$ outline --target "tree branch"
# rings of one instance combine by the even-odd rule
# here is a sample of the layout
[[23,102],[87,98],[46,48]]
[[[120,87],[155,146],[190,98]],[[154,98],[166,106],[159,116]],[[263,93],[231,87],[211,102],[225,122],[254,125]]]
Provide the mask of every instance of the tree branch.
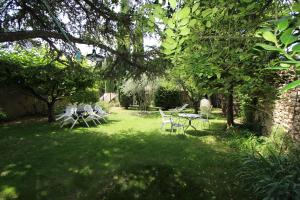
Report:
[[[32,39],[37,38],[42,38],[42,39],[46,38],[50,38],[64,40],[62,41],[68,42],[66,38],[65,38],[63,34],[52,31],[38,30],[34,30],[32,31],[22,31],[8,32],[4,32],[0,33],[0,43],[3,42],[12,42],[16,41]],[[133,63],[128,57],[128,55],[120,52],[110,47],[96,41],[89,39],[78,38],[68,34],[68,39],[73,42],[76,43],[82,44],[93,45],[119,56],[123,58],[125,61],[133,66],[137,66],[141,67],[136,63]]]

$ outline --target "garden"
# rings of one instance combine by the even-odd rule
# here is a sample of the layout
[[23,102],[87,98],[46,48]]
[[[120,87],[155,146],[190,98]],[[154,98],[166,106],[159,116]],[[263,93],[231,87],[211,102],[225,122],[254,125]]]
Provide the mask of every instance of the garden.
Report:
[[26,200],[41,199],[232,199],[300,200],[300,77],[298,73],[300,68],[300,3],[295,0],[260,1],[252,0],[212,0],[208,1],[186,0],[148,0],[142,1],[120,0],[34,0],[30,1],[16,0],[3,0],[0,4],[0,200],[22,199]]

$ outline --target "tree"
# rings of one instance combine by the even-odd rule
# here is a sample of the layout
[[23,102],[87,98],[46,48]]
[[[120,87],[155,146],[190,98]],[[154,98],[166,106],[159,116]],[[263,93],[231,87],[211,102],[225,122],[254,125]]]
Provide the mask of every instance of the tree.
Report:
[[274,4],[270,1],[259,2],[255,1],[230,1],[214,0],[216,1],[202,2],[187,1],[182,5],[171,5],[175,10],[171,17],[159,16],[166,26],[165,33],[165,38],[162,45],[162,51],[167,58],[171,59],[173,64],[183,63],[191,66],[196,74],[198,85],[202,82],[207,83],[204,87],[208,91],[217,91],[224,94],[226,98],[226,106],[227,126],[230,127],[234,125],[234,108],[233,110],[235,90],[238,86],[248,81],[250,77],[242,67],[245,61],[245,57],[255,63],[254,56],[247,57],[257,40],[255,37],[255,32],[257,28],[257,24],[263,19],[268,17],[269,10]]
[[54,106],[56,102],[77,92],[93,85],[94,82],[93,75],[89,69],[80,65],[77,63],[71,63],[67,67],[55,61],[54,63],[48,56],[48,51],[44,49],[33,49],[30,51],[22,49],[17,49],[17,51],[9,52],[0,51],[0,69],[1,83],[8,85],[14,85],[26,91],[41,101],[47,104],[48,112],[48,121],[51,122],[55,121],[54,110]]
[[275,70],[290,70],[294,71],[294,76],[293,80],[282,88],[282,92],[286,92],[299,86],[300,86],[300,80],[297,74],[299,73],[300,67],[299,54],[300,56],[300,45],[299,41],[300,37],[299,29],[300,21],[300,3],[296,2],[292,4],[292,11],[285,15],[272,21],[267,23],[263,28],[258,31],[258,35],[264,39],[265,39],[266,43],[258,43],[257,46],[262,48],[270,52],[274,52],[279,54],[277,58],[282,57],[281,59],[274,63],[273,67],[269,68]]
[[145,75],[143,75],[139,80],[135,79],[136,80],[132,79],[127,80],[122,84],[121,89],[121,93],[123,93],[125,95],[131,96],[135,96],[139,105],[139,109],[142,110],[148,110],[149,107],[152,99],[153,99],[153,96],[156,85],[154,80],[152,80]]
[[[61,57],[65,56],[70,59],[75,55],[77,51],[76,44],[80,43],[94,46],[98,50],[100,49],[102,56],[113,58],[110,72],[120,72],[121,76],[126,73],[130,76],[140,76],[141,74],[151,72],[152,69],[159,69],[152,60],[159,57],[159,52],[155,49],[150,49],[146,51],[125,51],[117,44],[120,39],[130,37],[130,39],[139,37],[140,32],[135,32],[135,25],[140,26],[138,21],[146,21],[147,16],[142,12],[144,3],[138,4],[131,4],[128,0],[116,1],[69,0],[33,0],[29,1],[19,0],[3,0],[0,4],[0,21],[0,43],[10,42],[31,43],[36,45],[42,42],[50,45],[52,51],[57,51],[57,60],[59,61]],[[134,61],[141,58],[147,62],[143,64]],[[118,67],[120,61],[127,64],[123,68]],[[122,12],[117,11],[119,6],[122,7]],[[149,30],[145,28],[142,31]]]

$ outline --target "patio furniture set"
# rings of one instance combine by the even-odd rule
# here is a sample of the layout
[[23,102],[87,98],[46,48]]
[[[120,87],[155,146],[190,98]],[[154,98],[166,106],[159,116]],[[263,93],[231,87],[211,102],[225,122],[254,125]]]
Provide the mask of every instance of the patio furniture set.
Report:
[[[203,98],[200,102],[200,110],[199,114],[181,113],[188,105],[189,104],[184,104],[182,107],[169,110],[172,113],[169,115],[165,114],[160,108],[159,111],[162,117],[162,120],[161,129],[167,125],[168,124],[170,124],[171,128],[171,132],[173,132],[174,128],[181,128],[184,133],[189,127],[194,128],[192,129],[197,130],[197,129],[192,123],[192,121],[197,120],[201,122],[202,123],[207,123],[209,128],[210,125],[209,118],[212,109],[212,105],[210,104],[209,100]],[[188,120],[188,124],[186,126],[182,120],[183,119]]]
[[102,122],[100,121],[106,121],[105,117],[109,114],[103,110],[99,105],[95,104],[93,108],[90,104],[79,104],[78,106],[76,105],[67,105],[63,113],[59,114],[56,119],[57,121],[61,121],[61,127],[68,124],[72,124],[70,128],[72,129],[75,125],[81,123],[79,122],[84,122],[85,126],[90,127],[89,123],[87,122],[92,121],[96,126]]

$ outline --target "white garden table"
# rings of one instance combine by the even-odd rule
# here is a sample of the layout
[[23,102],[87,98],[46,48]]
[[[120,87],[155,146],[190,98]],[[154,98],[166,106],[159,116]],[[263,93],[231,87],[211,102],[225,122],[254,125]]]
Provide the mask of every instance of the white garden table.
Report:
[[195,128],[193,129],[197,130],[195,126],[192,125],[192,122],[193,120],[201,118],[201,116],[197,114],[181,113],[177,115],[180,117],[185,118],[189,120],[189,124],[188,125],[185,129],[186,130],[190,127]]

